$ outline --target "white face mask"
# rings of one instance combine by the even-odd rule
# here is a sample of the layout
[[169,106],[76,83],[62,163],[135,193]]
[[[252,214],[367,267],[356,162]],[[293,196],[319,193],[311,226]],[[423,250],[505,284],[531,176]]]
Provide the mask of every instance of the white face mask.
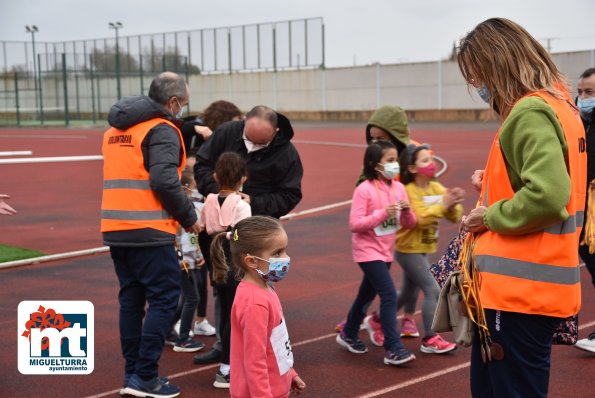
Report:
[[265,144],[256,144],[251,141],[247,138],[245,133],[243,139],[248,153],[254,152],[265,148],[269,146],[271,142],[269,142]]
[[386,163],[383,165],[383,169],[382,171],[378,170],[384,175],[384,177],[390,180],[394,179],[400,172],[400,166],[398,162],[388,162],[390,163]]

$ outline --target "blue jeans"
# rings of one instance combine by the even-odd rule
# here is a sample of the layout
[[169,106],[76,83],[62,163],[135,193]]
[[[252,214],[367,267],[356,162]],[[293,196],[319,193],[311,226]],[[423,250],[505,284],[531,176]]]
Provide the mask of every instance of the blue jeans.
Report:
[[[125,374],[136,374],[146,381],[158,376],[158,363],[163,349],[165,337],[169,331],[170,323],[175,311],[180,292],[180,268],[173,244],[169,246],[147,247],[109,247],[120,285],[119,298],[120,308],[119,321],[121,345],[122,352],[125,359]],[[149,304],[145,315],[145,304]]]
[[472,396],[476,398],[528,398],[547,397],[549,380],[552,339],[553,332],[561,322],[561,318],[501,311],[485,309],[485,313],[488,328],[494,342],[502,346],[504,353],[504,359],[485,363],[482,360],[479,342],[475,338],[472,346],[470,380]]
[[390,271],[391,262],[380,261],[365,262],[358,263],[364,274],[357,296],[348,314],[344,330],[345,337],[352,338],[357,337],[361,323],[366,315],[367,310],[377,293],[380,297],[380,319],[382,331],[385,337],[384,346],[385,349],[394,352],[403,347],[397,327],[396,317],[397,307],[397,294]]

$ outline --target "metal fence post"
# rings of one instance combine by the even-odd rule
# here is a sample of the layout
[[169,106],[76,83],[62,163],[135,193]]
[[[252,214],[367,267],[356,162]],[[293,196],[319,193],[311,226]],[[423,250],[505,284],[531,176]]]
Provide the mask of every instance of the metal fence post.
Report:
[[20,112],[19,99],[18,78],[18,72],[14,72],[14,79],[15,99],[15,107],[16,115],[17,125],[20,126]]
[[92,117],[93,123],[96,123],[96,116],[95,95],[95,87],[93,67],[91,67],[90,70],[91,90],[91,99],[92,113]]
[[64,116],[65,124],[68,125],[70,124],[68,106],[68,98],[67,81],[66,58],[66,54],[62,52],[62,75],[63,79],[64,101]]
[[38,79],[39,99],[40,122],[41,124],[42,126],[44,123],[44,119],[43,98],[43,93],[41,75],[41,54],[37,54],[38,60],[37,64],[38,66],[36,79]]

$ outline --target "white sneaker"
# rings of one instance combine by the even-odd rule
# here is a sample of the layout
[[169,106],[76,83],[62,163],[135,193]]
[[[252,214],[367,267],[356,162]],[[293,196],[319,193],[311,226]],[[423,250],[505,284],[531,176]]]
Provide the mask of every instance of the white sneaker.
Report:
[[[181,320],[178,320],[174,326],[174,330],[179,337],[180,334],[180,330]],[[189,332],[189,337],[193,337],[194,335],[193,331],[191,329]]]
[[207,319],[202,320],[204,321],[199,322],[195,322],[194,329],[194,335],[212,336],[216,334],[216,329],[209,323]]
[[595,353],[595,332],[593,332],[586,338],[577,341],[575,345],[578,348]]

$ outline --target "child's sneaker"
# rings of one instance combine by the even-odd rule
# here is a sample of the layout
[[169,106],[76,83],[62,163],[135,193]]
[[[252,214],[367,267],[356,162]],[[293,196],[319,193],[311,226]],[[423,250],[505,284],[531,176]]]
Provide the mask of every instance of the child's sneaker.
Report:
[[190,337],[184,340],[177,339],[172,351],[179,352],[195,352],[200,350],[204,348],[205,344],[201,342],[195,341]]
[[195,322],[194,329],[194,334],[197,335],[212,336],[216,334],[216,329],[210,324],[206,318],[203,321],[199,322]]
[[404,348],[399,348],[396,352],[388,351],[390,350],[385,351],[384,364],[389,365],[401,365],[412,361],[416,359],[415,355],[411,353]]
[[422,343],[420,349],[422,352],[427,353],[441,354],[449,352],[454,350],[458,347],[455,343],[451,343],[446,341],[438,334],[431,337],[422,339]]
[[336,339],[337,343],[351,352],[357,354],[362,354],[367,352],[368,350],[364,343],[357,337],[353,339],[346,337],[342,332],[337,335]]
[[229,389],[230,387],[230,374],[224,375],[219,371],[217,371],[216,377],[214,382],[213,385],[215,388],[225,388]]
[[132,395],[138,397],[172,398],[177,397],[180,393],[180,388],[171,384],[164,384],[162,379],[158,377],[148,381],[144,381],[137,375],[133,373],[126,387],[121,391],[125,394]]
[[168,345],[174,346],[178,338],[177,332],[176,334],[175,331],[172,330],[168,335],[165,340],[165,344]]
[[382,347],[384,343],[384,335],[382,331],[378,316],[375,312],[373,314],[365,317],[363,322],[364,328],[369,332],[371,342],[376,346]]
[[405,316],[402,320],[400,337],[419,337],[419,333],[417,329],[415,321],[411,318]]
[[[126,389],[132,376],[132,374],[125,374],[124,383],[122,388],[120,389],[119,394],[122,395],[127,395]],[[159,376],[158,379],[161,384],[169,384],[169,380],[167,376]]]
[[[346,320],[343,320],[335,326],[335,332],[340,333],[342,332],[346,323]],[[366,327],[365,326],[363,322],[360,326],[360,330],[362,330]]]
[[575,345],[578,348],[595,353],[595,332],[593,332],[586,338],[577,341]]

